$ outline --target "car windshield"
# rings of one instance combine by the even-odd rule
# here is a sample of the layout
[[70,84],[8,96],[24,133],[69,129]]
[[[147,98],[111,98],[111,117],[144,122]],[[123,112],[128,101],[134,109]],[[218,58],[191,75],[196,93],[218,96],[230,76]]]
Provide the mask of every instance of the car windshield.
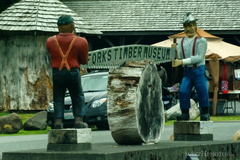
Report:
[[83,90],[85,92],[93,91],[91,92],[98,91],[106,91],[107,89],[108,76],[106,75],[99,75],[95,76],[89,76],[83,77],[81,78]]

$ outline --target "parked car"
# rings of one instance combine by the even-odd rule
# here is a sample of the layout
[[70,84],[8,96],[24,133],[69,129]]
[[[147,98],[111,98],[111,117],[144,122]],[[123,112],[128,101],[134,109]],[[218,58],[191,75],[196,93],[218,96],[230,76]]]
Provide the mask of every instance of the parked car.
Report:
[[[97,72],[95,73],[91,73],[83,75],[82,76],[81,81],[82,79],[82,85],[85,98],[85,102],[86,114],[84,117],[84,122],[85,122],[89,125],[96,125],[97,129],[104,130],[109,129],[109,127],[107,117],[107,90],[108,76],[108,72]],[[64,105],[65,106],[63,124],[64,128],[72,128],[74,124],[74,117],[72,111],[72,104],[69,92],[67,91],[65,96],[65,100]],[[53,128],[54,122],[54,110],[53,103],[51,103],[48,108],[47,111],[48,112],[47,117],[47,124],[52,128]]]

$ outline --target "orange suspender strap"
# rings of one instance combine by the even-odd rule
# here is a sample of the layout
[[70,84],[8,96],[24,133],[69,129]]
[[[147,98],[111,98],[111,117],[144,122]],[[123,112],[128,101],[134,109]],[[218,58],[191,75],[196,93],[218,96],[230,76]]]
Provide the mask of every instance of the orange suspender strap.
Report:
[[192,51],[193,57],[195,54],[196,42],[196,41],[198,38],[199,37],[195,37],[193,46]]
[[[184,60],[185,58],[185,54],[183,44],[185,38],[186,37],[182,38],[181,44],[183,56]],[[187,65],[185,65],[184,68],[187,69]]]
[[67,59],[72,48],[74,44],[76,39],[77,39],[77,36],[75,36],[71,42],[67,51],[65,55],[64,55],[62,50],[56,38],[56,36],[53,36],[53,38],[57,47],[58,47],[60,54],[62,58],[62,59],[59,69],[61,71],[65,63],[67,70],[71,71],[70,70],[70,67],[68,63]]
[[[196,41],[198,38],[199,37],[195,37],[193,46],[192,51],[192,55],[194,56],[195,55]],[[185,37],[184,37],[181,42],[181,44],[183,56],[185,59],[185,54],[183,46],[183,42]],[[194,66],[195,67],[197,68],[197,66],[195,63]],[[185,67],[186,68],[187,68],[186,64]]]
[[185,38],[186,37],[182,38],[181,44],[183,56],[184,60],[185,58],[185,54],[183,44]]

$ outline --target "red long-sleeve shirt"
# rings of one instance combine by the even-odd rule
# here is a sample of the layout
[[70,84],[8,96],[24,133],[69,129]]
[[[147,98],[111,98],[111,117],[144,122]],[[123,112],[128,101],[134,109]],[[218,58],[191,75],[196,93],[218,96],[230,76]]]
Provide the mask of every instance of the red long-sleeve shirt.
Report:
[[[69,63],[70,68],[80,68],[80,64],[87,64],[88,62],[88,43],[86,39],[81,37],[78,37],[75,42],[71,50],[67,59],[68,65]],[[59,68],[61,63],[63,59],[61,56],[60,52],[55,42],[54,41],[53,37],[49,37],[46,42],[46,47],[50,55],[51,63],[51,67],[54,68]],[[68,50],[69,46],[75,35],[71,33],[59,33],[56,37],[59,44],[63,52],[63,54],[66,54],[67,50]],[[63,67],[66,68],[66,67],[65,63]]]

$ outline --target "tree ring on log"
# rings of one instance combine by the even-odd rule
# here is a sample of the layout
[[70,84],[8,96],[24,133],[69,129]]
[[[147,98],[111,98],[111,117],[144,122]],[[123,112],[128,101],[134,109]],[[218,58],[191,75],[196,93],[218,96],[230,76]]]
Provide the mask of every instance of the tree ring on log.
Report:
[[160,140],[160,137],[164,127],[164,107],[162,101],[162,96],[161,81],[159,75],[158,75],[156,66],[150,62],[141,63],[137,64],[138,62],[129,62],[125,64],[131,64],[129,67],[125,66],[113,69],[110,69],[109,73],[108,90],[108,120],[111,133],[116,143],[130,145],[128,144],[156,143]]
[[155,65],[151,64],[148,64],[144,69],[141,77],[139,83],[137,98],[136,112],[137,112],[136,116],[139,133],[144,142],[147,143],[153,142],[156,143],[160,140],[160,137],[163,130],[165,121],[164,114],[164,108],[162,100],[162,90],[161,86],[162,86],[161,80],[157,72],[157,69]]

